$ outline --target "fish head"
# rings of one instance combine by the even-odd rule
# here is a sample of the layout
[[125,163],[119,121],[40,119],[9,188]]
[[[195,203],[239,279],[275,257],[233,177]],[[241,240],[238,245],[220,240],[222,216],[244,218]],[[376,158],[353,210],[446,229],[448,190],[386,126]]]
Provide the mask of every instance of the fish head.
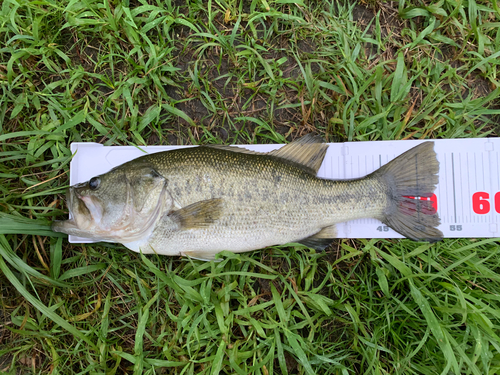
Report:
[[64,221],[55,221],[51,227],[54,231],[91,239],[124,243],[138,240],[153,229],[154,225],[171,201],[166,192],[166,179],[153,168],[146,165],[125,164],[106,173],[92,178],[89,181],[71,186],[67,193],[67,202],[71,219]]

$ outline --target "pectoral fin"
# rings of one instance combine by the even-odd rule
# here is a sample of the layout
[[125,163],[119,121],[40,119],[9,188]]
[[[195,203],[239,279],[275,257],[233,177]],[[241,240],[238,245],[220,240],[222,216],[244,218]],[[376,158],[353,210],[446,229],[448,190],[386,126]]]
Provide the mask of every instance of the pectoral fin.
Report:
[[297,242],[314,249],[319,251],[323,251],[327,247],[330,245],[333,240],[337,235],[336,225],[332,225],[324,228],[319,232],[312,236],[306,238]]
[[180,229],[190,229],[207,227],[220,218],[222,210],[222,199],[218,198],[215,198],[194,203],[181,209],[172,212],[168,215],[170,219],[178,224]]

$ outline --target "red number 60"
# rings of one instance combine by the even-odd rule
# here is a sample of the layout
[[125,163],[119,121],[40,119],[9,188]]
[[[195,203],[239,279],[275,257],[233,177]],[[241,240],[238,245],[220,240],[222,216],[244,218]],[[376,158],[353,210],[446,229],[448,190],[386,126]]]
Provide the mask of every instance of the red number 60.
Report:
[[473,194],[472,199],[472,203],[473,211],[477,214],[487,214],[490,210],[490,204],[488,200],[486,199],[489,199],[489,194],[486,192],[477,192]]

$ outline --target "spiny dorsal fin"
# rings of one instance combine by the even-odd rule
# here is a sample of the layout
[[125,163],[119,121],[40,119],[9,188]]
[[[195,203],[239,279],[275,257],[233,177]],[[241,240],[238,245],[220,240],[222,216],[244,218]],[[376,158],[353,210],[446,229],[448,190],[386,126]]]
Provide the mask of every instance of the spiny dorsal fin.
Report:
[[249,149],[234,146],[216,145],[208,145],[202,147],[208,147],[242,153],[256,155],[267,155],[291,162],[300,167],[307,172],[313,175],[316,175],[325,157],[328,146],[320,136],[309,134],[280,148],[280,149],[265,153],[248,150]]
[[172,220],[178,223],[181,229],[203,228],[208,226],[216,221],[221,216],[222,206],[222,199],[218,198],[215,198],[194,203],[176,211],[171,212],[169,215]]
[[257,155],[265,155],[269,153],[253,151],[246,148],[236,146],[228,145],[204,145],[199,147],[206,147],[218,149],[225,150],[233,152],[246,154]]
[[325,157],[328,146],[320,136],[309,134],[289,144],[288,144],[277,150],[271,151],[268,155],[280,158],[281,159],[287,160],[300,165],[303,169],[312,174],[316,175]]

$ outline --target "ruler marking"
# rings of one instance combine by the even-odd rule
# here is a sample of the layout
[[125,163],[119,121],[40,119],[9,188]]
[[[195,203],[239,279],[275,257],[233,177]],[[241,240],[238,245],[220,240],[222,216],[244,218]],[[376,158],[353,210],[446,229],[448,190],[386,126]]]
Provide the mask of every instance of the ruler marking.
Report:
[[[449,189],[448,188],[448,182],[447,169],[448,171],[447,165],[447,161],[446,154],[443,154],[444,166],[444,174],[445,184],[444,182],[445,190]],[[446,208],[446,217],[448,220],[449,214],[449,205],[447,200]],[[444,200],[444,195],[443,198]],[[447,199],[447,197],[445,198]]]
[[344,179],[347,178],[346,173],[347,155],[346,156],[344,152],[343,153],[343,149],[341,149],[341,158],[339,158],[339,164],[341,161],[342,165],[342,169],[341,170],[343,174],[343,177]]
[[[460,221],[460,216],[461,218],[460,211],[460,200],[457,200],[455,219],[457,223]],[[462,168],[457,168],[457,181],[462,181]],[[460,184],[456,184],[455,188],[456,190],[455,195],[458,197],[460,194]],[[458,159],[458,165],[461,167],[462,165],[460,158],[460,154],[457,155]]]
[[[493,188],[492,168],[492,152],[488,151],[486,155],[487,155],[487,164],[488,168],[489,186],[492,192],[496,192]],[[495,210],[491,210],[489,217],[489,221],[490,225],[495,221]],[[494,198],[493,196],[493,200],[494,202]]]
[[454,163],[454,153],[452,153],[452,173],[453,191],[454,209],[454,213],[455,225],[457,222],[456,203],[456,197],[455,186],[455,182]]
[[478,191],[479,189],[478,184],[477,167],[476,159],[475,156],[476,156],[474,153],[474,164],[475,180],[475,191]]
[[[481,166],[481,167],[483,175],[483,184],[484,190],[489,190],[487,186],[486,187],[484,172],[484,165]],[[485,223],[489,223],[489,219],[490,215],[489,215],[494,209],[492,209],[488,214],[484,215],[484,221]],[[480,162],[484,161],[483,160],[483,153],[480,154],[481,158]],[[493,204],[490,206],[493,208]],[[492,196],[491,198],[493,198]]]
[[482,166],[483,180],[483,184],[486,188],[485,170],[484,169],[484,153],[481,153],[482,159],[483,159],[482,162]]
[[486,176],[484,174],[484,152],[481,152],[481,160],[482,158],[481,168],[483,171],[483,184],[485,188],[486,186]]
[[[474,163],[475,181],[475,192],[479,191],[480,189],[478,185],[478,175],[477,177],[478,171],[476,159],[476,154],[474,154]],[[482,223],[483,221],[483,217],[481,217],[485,215],[480,215],[478,219],[478,222]],[[483,190],[482,188],[481,190]]]
[[[467,185],[467,196],[470,196],[470,182],[468,176],[470,175],[470,171],[468,157],[468,153],[466,153],[466,169],[467,173],[466,174],[468,182]],[[467,216],[469,220],[465,221],[468,223],[470,219],[471,223],[472,222],[474,221],[471,214],[470,209],[470,205],[464,206],[463,201],[463,193],[462,196],[462,204],[464,208],[464,211],[467,211]]]
[[[446,165],[445,165],[446,189],[447,193],[450,189],[450,184],[448,180],[448,158],[445,157],[444,160]],[[452,220],[452,217],[450,212],[451,208],[451,204],[449,200],[450,199],[446,199],[446,216],[451,224]]]
[[442,198],[441,189],[441,185],[438,180],[437,191],[438,189],[438,197],[440,198],[437,198],[438,204],[438,214],[441,218],[443,216],[442,213],[442,204],[440,202]]
[[347,158],[344,156],[340,156],[342,157],[338,159],[339,168],[339,172],[340,170],[342,174],[342,178],[347,178],[346,173],[346,162],[347,162],[345,158]]
[[[485,157],[485,153],[483,152],[481,152],[482,165],[483,181],[483,185],[484,185],[486,189],[486,181],[485,170],[484,165],[485,165],[484,161]],[[487,223],[491,223],[492,219],[492,214],[494,211],[495,210],[490,210],[489,214],[487,215],[486,220]],[[491,188],[491,184],[489,184],[489,190],[492,191]]]
[[[464,220],[465,213],[464,206],[464,191],[463,186],[464,185],[460,184],[460,221],[463,222]],[[458,153],[458,158],[460,161],[460,180],[461,182],[463,178],[462,167],[462,153],[460,153],[459,155]]]
[[[464,212],[464,191],[463,186],[464,185],[460,184],[460,216],[459,218],[461,222],[463,222],[465,213]],[[458,153],[458,157],[460,168],[460,180],[461,182],[463,177],[462,168],[462,153],[460,153],[459,155]]]

